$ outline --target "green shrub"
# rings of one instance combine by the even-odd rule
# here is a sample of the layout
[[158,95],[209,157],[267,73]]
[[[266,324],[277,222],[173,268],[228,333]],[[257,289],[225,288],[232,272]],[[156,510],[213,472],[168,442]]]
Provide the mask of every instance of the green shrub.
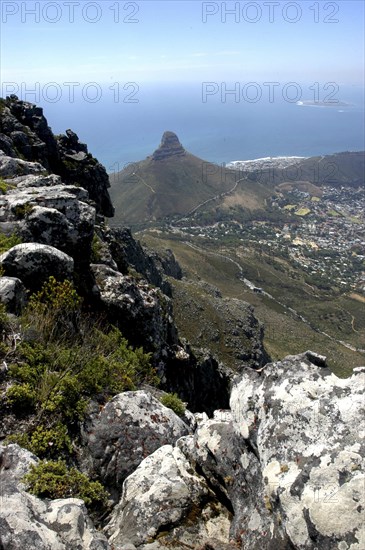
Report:
[[41,498],[57,499],[62,498],[79,498],[83,500],[87,506],[92,508],[105,505],[108,497],[108,494],[100,483],[92,481],[85,475],[80,472],[75,468],[67,468],[65,461],[41,461],[36,465],[32,465],[29,473],[22,480],[28,487],[29,492]]
[[[158,384],[158,379],[155,370],[150,363],[150,354],[145,354],[142,349],[133,350],[117,328],[110,328],[106,334],[98,329],[88,327],[81,342],[76,341],[73,345],[69,342],[22,342],[17,349],[17,361],[9,365],[9,376],[17,382],[16,390],[27,394],[31,391],[37,409],[40,415],[53,416],[64,423],[78,420],[83,417],[89,399],[102,392],[107,397],[123,391],[135,389],[141,383]],[[18,400],[15,407],[17,411]]]
[[47,428],[43,426],[38,426],[31,434],[21,433],[11,435],[7,437],[6,442],[9,443],[17,443],[22,447],[27,449],[40,458],[55,458],[64,455],[66,456],[72,452],[71,440],[68,434],[66,426],[58,423],[52,428]]
[[2,178],[0,178],[0,191],[2,194],[6,194],[9,189],[13,189],[17,186],[12,184],[11,184],[6,181]]
[[16,412],[21,413],[28,412],[34,409],[36,402],[36,393],[34,389],[30,384],[26,383],[21,385],[17,384],[12,385],[6,392],[6,396],[8,403],[13,409]]
[[78,295],[71,281],[67,280],[62,281],[58,281],[51,275],[39,291],[31,295],[28,305],[23,316],[23,324],[27,327],[31,327],[33,333],[37,334],[39,341],[45,344],[49,342],[60,341],[73,341],[79,329],[78,324],[81,312],[81,299]]
[[159,380],[150,361],[150,354],[145,354],[142,348],[133,350],[117,328],[103,325],[81,313],[81,301],[70,281],[59,282],[51,276],[39,292],[32,295],[22,321],[23,328],[28,325],[16,350],[8,359],[8,378],[15,383],[6,391],[7,402],[16,414],[31,413],[35,415],[34,422],[38,427],[25,436],[18,434],[13,435],[14,440],[41,458],[67,457],[71,452],[71,444],[68,429],[83,419],[89,401],[97,396],[105,401],[119,392],[136,389],[141,383],[158,384]]
[[66,279],[61,282],[56,280],[55,276],[50,276],[47,282],[44,283],[41,290],[30,297],[29,306],[34,310],[39,310],[43,312],[46,310],[70,312],[71,311],[76,311],[81,306],[81,299],[78,295],[72,283]]
[[0,331],[3,333],[8,325],[8,317],[6,312],[6,308],[4,304],[0,302]]
[[7,190],[8,190],[8,186],[6,182],[2,179],[4,178],[0,178],[0,190],[2,194],[6,194]]
[[[31,203],[27,203],[22,205],[17,205],[14,210],[14,212],[15,216],[19,219],[23,219],[27,217],[34,209],[34,205],[30,204]],[[18,156],[22,157],[22,154]]]
[[0,231],[0,254],[2,254],[18,244],[21,244],[22,241],[18,235],[14,233],[8,236]]
[[100,261],[101,257],[102,244],[100,239],[94,232],[94,234],[91,246],[91,255],[90,259],[91,263],[97,263]]
[[184,402],[180,399],[176,393],[167,393],[160,398],[160,402],[165,406],[173,410],[176,414],[180,416],[184,415],[186,408]]

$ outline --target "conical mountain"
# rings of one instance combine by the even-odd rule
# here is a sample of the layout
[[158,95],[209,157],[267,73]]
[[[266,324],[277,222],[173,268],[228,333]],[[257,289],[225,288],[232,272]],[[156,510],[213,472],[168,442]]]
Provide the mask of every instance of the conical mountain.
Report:
[[175,133],[170,131],[166,131],[163,135],[160,145],[156,151],[152,154],[152,159],[156,161],[162,160],[174,156],[185,156],[186,154],[185,150],[180,143],[179,139]]
[[144,160],[130,165],[120,172],[110,176],[111,188],[110,192],[116,212],[113,223],[132,225],[158,220],[174,216],[183,216],[200,207],[208,205],[212,207],[222,200],[235,187],[239,177],[237,173],[222,166],[216,165],[197,157],[185,150],[177,135],[169,130],[163,134],[159,147],[152,154]]

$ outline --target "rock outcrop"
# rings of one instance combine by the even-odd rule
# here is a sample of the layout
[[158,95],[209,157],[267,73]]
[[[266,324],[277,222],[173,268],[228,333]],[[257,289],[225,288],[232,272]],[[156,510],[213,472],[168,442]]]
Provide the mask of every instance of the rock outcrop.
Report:
[[166,295],[171,296],[171,286],[166,279],[165,275],[180,279],[182,276],[181,269],[172,252],[167,250],[163,256],[154,253],[141,246],[133,237],[129,228],[105,228],[102,233],[102,237],[107,243],[113,258],[117,265],[119,271],[124,274],[127,274],[131,268],[140,273],[152,285],[159,287]]
[[170,131],[167,131],[163,134],[161,142],[157,150],[152,154],[152,159],[156,161],[160,161],[173,156],[183,156],[186,154],[185,150],[182,146],[176,134]]
[[136,281],[133,277],[124,275],[103,264],[93,264],[92,269],[97,284],[101,303],[107,313],[108,319],[120,329],[128,340],[135,346],[144,346],[146,351],[161,354],[163,349],[178,344],[178,339],[172,316],[172,303],[159,289],[153,288],[144,280]]
[[133,543],[136,547],[148,548],[150,543],[155,543],[155,548],[173,547],[178,548],[194,548],[196,541],[201,541],[211,536],[228,543],[230,516],[229,512],[221,505],[203,477],[197,474],[179,448],[165,445],[144,460],[133,474],[128,477],[124,485],[122,499],[115,508],[106,530],[111,544],[121,545]]
[[6,276],[18,278],[23,282],[28,289],[35,290],[39,290],[42,285],[51,275],[60,280],[73,277],[74,263],[71,257],[52,246],[35,243],[24,243],[15,246],[0,256],[0,261]]
[[64,182],[69,183],[78,182],[79,185],[87,190],[91,199],[95,202],[98,212],[108,217],[113,217],[114,213],[114,208],[112,204],[107,190],[110,186],[108,174],[103,166],[89,153],[86,145],[79,142],[78,136],[70,130],[66,130],[66,136],[60,136],[57,141],[61,162],[59,172]]
[[256,317],[252,306],[241,299],[223,297],[218,288],[203,281],[196,281],[185,278],[181,281],[172,281],[175,310],[175,320],[180,334],[186,338],[194,349],[208,348],[213,355],[228,368],[235,372],[240,372],[247,366],[258,369],[265,365],[270,359],[264,347],[264,328],[262,324]]
[[[6,178],[7,193],[0,198],[0,225],[6,232],[10,229],[16,232],[23,241],[51,245],[78,259],[82,256],[87,259],[90,255],[90,249],[94,231],[95,217],[95,208],[88,204],[89,195],[85,189],[74,185],[64,185],[58,176],[29,175]],[[2,158],[0,156],[0,171]]]
[[94,405],[84,423],[82,433],[82,441],[84,448],[81,463],[90,476],[99,478],[112,494],[119,496],[124,479],[133,472],[142,461],[160,447],[167,444],[174,444],[179,438],[188,433],[189,428],[172,410],[165,407],[149,393],[142,391],[128,392],[115,396],[100,412],[98,404]]
[[54,136],[50,128],[41,108],[27,102],[19,100],[13,95],[2,101],[0,123],[0,148],[8,157],[17,158],[39,163],[45,171],[56,174],[61,176],[64,183],[77,183],[88,191],[90,197],[95,203],[98,212],[106,216],[113,217],[114,211],[108,191],[110,185],[108,176],[104,167],[89,153],[85,144],[80,143],[76,134],[70,130],[66,130],[66,135]]
[[[307,359],[314,354],[308,353],[301,356],[288,357],[283,361],[267,365],[260,374],[250,371],[232,390],[231,404],[235,431],[245,443],[252,461],[242,456],[243,471],[249,475],[257,458],[260,463],[260,479],[264,484],[264,491],[257,496],[266,506],[271,514],[271,530],[263,537],[264,522],[258,517],[255,525],[246,527],[245,540],[251,548],[262,548],[264,540],[272,540],[272,533],[281,531],[293,548],[314,549],[347,548],[353,550],[358,550],[365,545],[364,518],[365,505],[363,456],[365,451],[364,443],[365,393],[365,368],[356,369],[354,375],[348,379],[339,379],[326,368],[315,365]],[[245,518],[253,517],[254,509],[248,505],[244,513]]]
[[73,498],[52,500],[42,500],[28,493],[22,481],[23,476],[29,471],[31,465],[37,463],[37,458],[28,451],[21,449],[18,445],[0,446],[0,547],[4,550],[76,550],[111,550],[105,536],[94,528],[82,500]]
[[[169,548],[172,543],[182,548],[189,543],[193,549],[248,548],[255,550],[294,550],[337,549],[359,550],[364,547],[364,457],[365,367],[356,369],[352,378],[343,380],[330,373],[323,363],[323,357],[309,352],[266,366],[260,373],[249,369],[234,385],[231,400],[232,411],[216,411],[213,419],[197,414],[198,425],[194,434],[180,438],[175,445],[162,447],[140,464],[136,471],[126,479],[120,503],[115,507],[106,531],[112,543],[132,543],[138,548]],[[212,535],[207,526],[203,494],[209,503],[212,493],[219,504],[214,524],[220,528]],[[191,543],[187,510],[193,501],[195,512],[195,534],[199,533],[199,545]],[[232,518],[228,534],[223,527],[228,518]]]

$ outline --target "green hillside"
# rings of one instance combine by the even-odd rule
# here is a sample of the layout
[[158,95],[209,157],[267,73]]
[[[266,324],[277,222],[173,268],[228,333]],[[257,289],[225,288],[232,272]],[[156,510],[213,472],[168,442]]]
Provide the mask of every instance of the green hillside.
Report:
[[246,171],[242,168],[234,170],[208,162],[193,155],[185,150],[173,132],[165,132],[160,145],[152,155],[141,161],[128,166],[120,172],[110,175],[111,188],[110,192],[115,208],[115,218],[110,222],[114,225],[128,225],[136,229],[152,223],[172,220],[176,223],[179,219],[187,216],[194,217],[194,222],[204,225],[227,219],[235,219],[240,221],[273,219],[269,199],[275,195],[295,189],[320,197],[324,185],[338,187],[343,185],[355,188],[364,184],[364,152],[348,152],[320,157],[307,158],[292,166],[266,169],[260,167],[260,161],[257,161],[257,169]]
[[[226,300],[238,300],[250,303],[254,307],[255,315],[265,326],[264,346],[273,360],[281,359],[285,356],[298,353],[304,349],[310,349],[328,357],[329,366],[339,376],[348,376],[354,367],[364,365],[364,354],[349,347],[362,348],[365,337],[365,311],[360,296],[353,294],[336,294],[322,291],[305,283],[305,275],[300,269],[294,270],[285,260],[258,253],[255,247],[240,246],[237,241],[220,247],[201,238],[187,241],[166,232],[147,231],[139,235],[145,243],[157,250],[171,249],[183,269],[184,277],[183,281],[172,280],[175,318],[180,333],[199,347],[209,346],[225,364],[237,369],[238,362],[231,347],[224,341],[225,331],[224,325],[234,316],[234,312],[222,313],[217,307],[217,300],[212,294],[211,287],[216,288]],[[245,277],[270,294],[255,292],[246,286],[243,281]]]

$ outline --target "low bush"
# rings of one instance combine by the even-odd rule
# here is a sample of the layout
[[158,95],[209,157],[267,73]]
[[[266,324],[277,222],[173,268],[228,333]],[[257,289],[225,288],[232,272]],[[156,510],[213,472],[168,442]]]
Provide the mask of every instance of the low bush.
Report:
[[180,416],[184,415],[186,408],[184,402],[180,399],[176,393],[167,393],[160,398],[160,402],[165,406],[173,410],[176,414]]
[[68,434],[66,426],[58,423],[52,428],[47,428],[43,426],[39,426],[30,434],[24,433],[12,434],[6,438],[6,443],[16,443],[22,447],[27,449],[40,458],[45,458],[49,459],[54,458],[58,458],[61,456],[68,456],[72,451],[71,440]]
[[22,242],[20,238],[16,233],[12,233],[11,235],[7,235],[4,233],[0,232],[0,254],[2,254],[7,251],[11,249],[13,247],[21,243]]
[[50,277],[41,290],[30,297],[23,324],[31,328],[26,331],[27,339],[18,346],[16,359],[9,366],[10,377],[16,382],[7,392],[8,402],[16,412],[23,412],[25,404],[27,408],[34,406],[41,417],[54,415],[55,420],[68,423],[81,419],[90,398],[101,393],[107,398],[123,391],[135,389],[141,383],[157,384],[158,380],[155,370],[150,363],[150,354],[145,354],[141,348],[133,350],[117,328],[104,326],[103,330],[81,312],[81,300],[70,281],[58,282],[54,277]]
[[89,399],[97,394],[103,393],[105,398],[127,390],[134,390],[142,381],[155,385],[158,381],[154,368],[150,365],[150,354],[145,354],[142,349],[133,350],[117,328],[111,328],[107,334],[95,329],[90,331],[84,341],[73,346],[51,342],[47,345],[25,342],[18,347],[17,361],[9,365],[9,374],[16,384],[10,387],[7,393],[8,402],[16,412],[23,412],[25,407],[35,406],[40,414],[54,414],[62,421],[72,421],[82,418]]
[[92,481],[85,475],[80,472],[75,468],[67,468],[65,461],[44,461],[39,462],[37,465],[32,465],[29,473],[22,480],[27,486],[29,492],[41,498],[57,499],[64,498],[79,498],[83,500],[88,507],[93,508],[106,505],[108,494],[100,483],[96,481]]
[[94,233],[93,239],[91,245],[91,255],[90,259],[91,263],[99,263],[101,259],[102,243],[99,237]]
[[70,281],[57,282],[52,276],[39,291],[31,296],[23,321],[23,338],[7,359],[8,377],[12,382],[6,393],[6,403],[17,416],[33,415],[29,434],[14,434],[7,439],[18,443],[41,458],[69,458],[72,453],[70,434],[76,434],[78,422],[82,421],[89,401],[94,398],[105,402],[118,393],[128,390],[135,390],[143,382],[156,385],[159,381],[155,369],[151,366],[150,355],[143,352],[142,348],[132,349],[119,330],[89,318],[81,311],[81,301]]
[[26,413],[31,412],[35,409],[36,401],[36,392],[34,388],[28,383],[22,384],[15,384],[9,387],[6,393],[7,402],[13,409],[17,413],[22,414]]
[[32,329],[33,333],[37,335],[39,340],[44,343],[54,341],[66,340],[73,341],[79,329],[78,324],[81,313],[81,300],[74,287],[72,282],[68,280],[58,281],[51,275],[48,280],[44,284],[41,290],[31,295],[29,302],[23,317],[23,324]]

